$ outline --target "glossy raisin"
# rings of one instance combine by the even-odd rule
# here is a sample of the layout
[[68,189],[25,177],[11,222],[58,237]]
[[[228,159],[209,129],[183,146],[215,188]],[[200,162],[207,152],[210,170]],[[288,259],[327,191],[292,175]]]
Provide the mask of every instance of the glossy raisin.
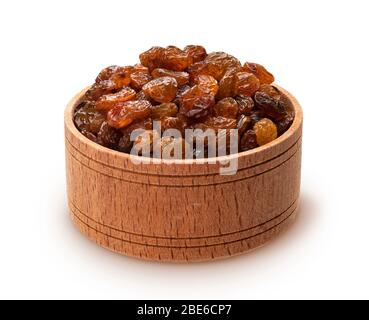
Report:
[[274,76],[268,71],[262,65],[255,63],[246,62],[243,67],[244,70],[248,72],[253,73],[259,80],[261,84],[270,84],[274,82]]
[[145,100],[139,101],[129,101],[119,104],[112,109],[108,111],[107,116],[107,121],[111,127],[119,129],[127,126],[133,122],[133,121],[138,120],[144,119],[150,116],[151,110],[151,104]]
[[175,79],[176,79],[177,83],[178,86],[182,86],[188,83],[189,81],[189,75],[187,72],[179,71],[174,71],[161,68],[156,68],[158,69],[154,69],[151,74],[153,78],[167,77],[171,77]]
[[269,96],[274,99],[278,101],[281,99],[281,92],[274,86],[267,84],[261,84],[258,90],[260,92],[266,93]]
[[240,143],[240,149],[241,151],[245,151],[253,149],[257,147],[258,147],[257,138],[256,133],[253,131],[255,130],[249,129],[251,130],[247,130],[242,137]]
[[277,128],[273,121],[267,118],[264,118],[254,124],[253,129],[256,135],[257,142],[259,146],[265,145],[266,144],[272,141],[277,138],[278,133],[277,132]]
[[206,116],[210,113],[212,108],[215,104],[215,99],[213,95],[188,95],[189,89],[182,97],[181,102],[180,113],[184,115],[189,118],[199,119]]
[[259,89],[260,85],[258,78],[254,75],[250,73],[244,72],[237,72],[234,77],[233,89],[233,93],[234,95],[238,95],[253,96],[255,92]]
[[251,117],[247,116],[243,114],[239,116],[237,120],[237,128],[239,136],[242,137],[243,135],[250,126],[251,126],[252,122]]
[[252,112],[254,108],[254,102],[252,98],[247,96],[239,95],[240,96],[236,96],[235,99],[238,105],[238,114],[251,115]]
[[269,117],[274,120],[277,121],[285,117],[286,113],[286,110],[283,103],[281,103],[277,100],[271,97],[267,94],[263,92],[256,92],[254,98],[255,102],[259,109],[263,110],[266,116]]
[[185,47],[184,50],[192,60],[192,63],[195,63],[201,61],[205,59],[207,55],[206,49],[202,46],[198,45],[189,45]]
[[143,86],[143,90],[145,94],[154,100],[161,103],[170,102],[175,98],[177,90],[177,82],[174,78],[168,77],[160,77],[152,80]]
[[193,81],[193,83],[199,91],[198,95],[205,94],[210,94],[215,96],[217,93],[219,88],[218,83],[215,79],[215,78],[209,75],[200,75],[196,77],[195,77]]
[[135,71],[137,72],[133,72],[130,76],[131,82],[130,81],[130,86],[134,89],[138,91],[142,89],[143,86],[147,83],[152,80],[152,77],[148,73],[140,71]]
[[129,87],[123,87],[121,90],[115,93],[111,94],[104,95],[99,98],[96,103],[96,109],[98,110],[105,111],[109,110],[119,103],[135,99],[136,95],[136,91]]
[[89,88],[85,94],[86,99],[89,100],[95,101],[104,95],[109,94],[116,92],[116,87],[113,81],[109,80],[104,80],[102,81],[94,84]]
[[214,112],[215,116],[221,116],[227,118],[231,118],[236,119],[239,111],[238,104],[234,98],[229,97],[227,98],[223,98],[222,100],[218,101],[216,105],[214,107]]
[[180,115],[179,115],[176,117],[167,116],[162,118],[161,119],[161,128],[162,132],[163,132],[169,129],[175,129],[181,132],[181,133],[184,137],[184,133],[187,126],[187,120],[184,116]]
[[287,112],[285,116],[279,119],[276,123],[278,131],[278,135],[282,135],[283,133],[287,131],[292,124],[294,119],[294,115],[293,112]]
[[164,117],[169,117],[176,116],[178,112],[178,108],[176,104],[174,103],[163,103],[163,104],[152,106],[151,111],[151,115],[152,119],[157,120],[161,119]]
[[98,143],[106,147],[115,149],[119,141],[120,137],[120,132],[114,128],[113,128],[106,122],[104,122],[101,127],[97,135],[97,139]]
[[237,123],[236,119],[231,119],[220,116],[216,116],[218,117],[210,117],[206,119],[203,123],[206,127],[212,129],[216,131],[220,129],[236,129]]
[[93,134],[97,134],[102,124],[105,120],[105,115],[101,112],[96,109],[94,103],[88,101],[82,103],[78,106],[76,111],[74,115],[74,122],[77,128],[81,131],[89,132]]

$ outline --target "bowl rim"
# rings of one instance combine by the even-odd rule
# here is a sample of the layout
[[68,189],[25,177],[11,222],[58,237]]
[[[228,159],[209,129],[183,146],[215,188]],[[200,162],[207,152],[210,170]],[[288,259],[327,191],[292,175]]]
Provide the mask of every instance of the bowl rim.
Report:
[[239,152],[234,154],[218,157],[194,159],[167,159],[151,158],[133,155],[105,147],[87,138],[78,130],[73,121],[73,117],[75,109],[81,101],[81,99],[84,94],[91,86],[88,86],[75,95],[68,103],[64,113],[64,122],[70,133],[74,135],[78,140],[92,148],[96,151],[109,155],[115,158],[119,158],[123,161],[135,159],[141,161],[145,158],[150,160],[152,164],[185,165],[197,164],[200,165],[213,164],[215,160],[217,162],[229,161],[236,158],[252,157],[253,155],[262,153],[278,145],[291,138],[300,127],[301,129],[303,118],[303,111],[298,101],[291,93],[280,86],[273,83],[272,85],[282,92],[288,99],[290,101],[294,111],[294,120],[289,129],[274,140],[264,145],[247,151]]

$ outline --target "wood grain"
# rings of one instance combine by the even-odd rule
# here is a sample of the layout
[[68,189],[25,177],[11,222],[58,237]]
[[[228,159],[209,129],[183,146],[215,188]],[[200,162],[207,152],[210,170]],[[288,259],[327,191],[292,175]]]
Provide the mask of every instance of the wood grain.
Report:
[[81,232],[102,246],[119,253],[135,257],[154,260],[179,262],[208,260],[233,256],[261,246],[286,229],[296,216],[300,187],[301,155],[302,111],[298,102],[290,93],[279,87],[287,97],[295,111],[295,119],[290,129],[279,138],[268,144],[259,148],[228,157],[238,157],[238,172],[234,175],[219,175],[220,163],[212,164],[207,161],[201,164],[198,160],[177,160],[174,164],[164,160],[156,164],[132,164],[129,155],[105,148],[85,138],[74,126],[72,114],[85,90],[75,96],[68,105],[65,112],[65,135],[68,203],[72,219]]

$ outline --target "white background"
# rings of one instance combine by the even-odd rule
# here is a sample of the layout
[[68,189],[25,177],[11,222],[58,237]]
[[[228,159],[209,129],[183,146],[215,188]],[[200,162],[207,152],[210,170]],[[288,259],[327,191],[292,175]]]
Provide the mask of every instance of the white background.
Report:
[[[367,1],[190,1],[2,1],[0,5],[0,106],[1,155],[0,160],[0,298],[175,298],[368,298],[369,274],[368,146],[369,130],[369,59],[368,38],[369,22]],[[73,226],[68,217],[66,203],[63,127],[63,111],[68,100],[79,90],[92,82],[101,68],[113,64],[131,64],[137,61],[139,53],[154,45],[170,45],[184,46],[188,44],[203,44],[209,51],[224,50],[243,60],[255,61],[265,65],[276,75],[276,82],[292,92],[300,101],[304,110],[303,164],[300,213],[296,223],[289,231],[265,247],[250,254],[218,262],[184,265],[145,262],[116,255],[97,246],[82,236]]]

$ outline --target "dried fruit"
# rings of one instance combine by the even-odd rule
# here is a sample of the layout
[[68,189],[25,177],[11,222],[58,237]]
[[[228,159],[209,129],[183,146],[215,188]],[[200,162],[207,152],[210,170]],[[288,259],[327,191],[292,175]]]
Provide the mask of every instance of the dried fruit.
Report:
[[185,158],[185,154],[187,146],[188,143],[182,138],[175,138],[171,136],[165,136],[158,140],[157,142],[154,146],[154,152],[156,148],[160,150],[161,158],[166,159],[181,159]]
[[246,62],[243,67],[244,70],[255,75],[259,80],[261,84],[271,84],[273,81],[274,83],[274,76],[263,67],[262,65],[254,63]]
[[101,97],[101,96],[112,93],[116,91],[115,83],[113,81],[109,80],[103,80],[102,82],[96,83],[89,88],[85,94],[85,96],[86,100],[90,100],[95,101]]
[[221,100],[217,102],[217,103],[214,107],[214,112],[215,116],[221,116],[223,117],[236,119],[238,114],[239,110],[238,104],[234,98],[229,97]]
[[[201,148],[195,137],[189,138],[194,144],[193,158],[217,155],[236,151],[230,145],[231,129],[237,129],[236,138],[239,142],[238,151],[250,150],[271,141],[288,130],[294,121],[294,109],[288,97],[272,84],[275,77],[261,65],[247,62],[242,66],[239,60],[233,56],[223,52],[207,53],[204,47],[197,45],[188,45],[183,50],[175,46],[161,47],[154,47],[140,54],[140,63],[129,66],[109,66],[99,73],[94,83],[87,91],[75,111],[74,122],[79,131],[89,139],[107,147],[126,153],[132,151],[145,156],[152,156],[155,140],[160,150],[168,148],[174,144],[186,144],[184,140],[166,136],[162,133],[170,129],[177,129],[185,139],[185,129],[203,129],[205,149]],[[211,146],[204,131],[212,129],[217,133],[216,142],[227,141],[216,150],[210,150]],[[131,141],[132,133],[142,132],[148,134]],[[141,141],[148,146],[148,153],[142,154]]]
[[134,72],[130,75],[131,83],[130,81],[130,86],[134,89],[138,91],[142,89],[143,86],[147,83],[152,80],[152,77],[148,73],[140,71],[136,71],[138,72]]
[[252,112],[254,107],[254,102],[252,98],[247,96],[239,95],[241,96],[236,96],[235,99],[238,104],[238,114],[251,115]]
[[266,144],[272,141],[277,138],[277,128],[273,121],[267,118],[264,118],[254,124],[253,129],[256,135],[256,139],[259,146],[265,145]]
[[247,130],[245,134],[242,137],[240,143],[240,149],[241,151],[245,151],[253,149],[257,147],[258,147],[256,132],[255,134],[254,130]]
[[145,94],[154,100],[161,103],[170,102],[175,98],[177,90],[177,82],[174,78],[168,77],[160,77],[152,80],[143,86],[143,90]]
[[211,113],[211,109],[215,104],[215,99],[213,95],[191,95],[187,93],[192,90],[188,90],[182,97],[181,102],[180,113],[184,115],[189,118],[199,119],[206,116]]
[[153,78],[167,77],[171,77],[175,79],[176,79],[177,83],[178,86],[182,86],[188,83],[189,81],[189,75],[187,72],[179,71],[173,71],[161,68],[156,68],[158,69],[154,69],[151,74]]
[[146,131],[136,137],[133,144],[132,151],[137,154],[140,155],[150,156],[150,155],[153,151],[153,144],[160,140],[160,136],[157,131],[153,130],[146,130]]
[[217,94],[218,90],[219,89],[218,84],[214,77],[207,75],[200,75],[196,77],[195,77],[193,81],[194,86],[193,89],[196,88],[200,91],[196,94],[202,95],[200,94],[210,94],[215,96]]
[[267,94],[263,92],[256,92],[254,98],[256,104],[257,104],[258,108],[264,111],[265,115],[276,121],[285,117],[286,113],[286,110],[283,103],[279,103],[279,101],[271,97]]
[[234,95],[239,95],[252,96],[259,89],[260,85],[259,81],[256,76],[250,73],[244,72],[237,72],[234,77],[233,92]]
[[127,126],[133,122],[134,120],[138,120],[143,119],[149,117],[151,110],[151,105],[148,101],[142,100],[140,101],[130,101],[122,103],[116,106],[112,109],[108,111],[107,116],[107,121],[110,126],[119,129]]
[[97,137],[98,143],[106,147],[115,149],[120,139],[120,135],[119,131],[114,128],[113,128],[106,122],[104,122],[101,127],[97,135]]
[[109,110],[119,103],[135,99],[136,93],[132,88],[128,87],[123,87],[119,92],[111,94],[104,95],[99,98],[96,103],[96,109],[98,110],[105,111]]
[[105,120],[104,114],[96,110],[94,103],[90,102],[83,102],[78,106],[76,111],[74,115],[74,122],[76,126],[80,131],[84,131],[86,136],[88,131],[89,132],[96,135],[99,131],[102,124]]
[[164,117],[170,117],[175,116],[178,112],[178,108],[176,104],[174,103],[163,103],[163,104],[152,106],[151,111],[151,115],[152,119],[157,120],[161,119]]
[[201,61],[205,59],[207,55],[206,49],[203,47],[199,45],[189,45],[185,47],[184,50],[192,60],[192,63],[195,63]]

